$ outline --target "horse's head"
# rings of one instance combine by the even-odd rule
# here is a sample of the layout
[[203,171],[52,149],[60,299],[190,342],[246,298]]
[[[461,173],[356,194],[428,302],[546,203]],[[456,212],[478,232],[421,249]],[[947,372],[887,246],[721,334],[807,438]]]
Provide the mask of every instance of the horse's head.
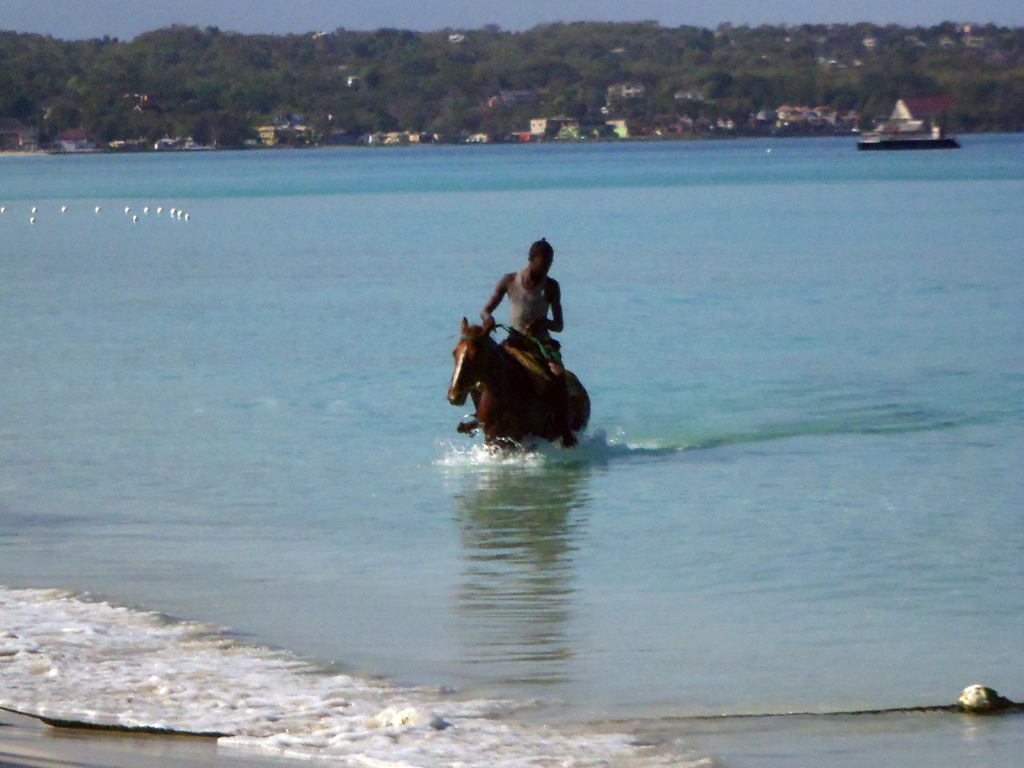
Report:
[[455,361],[454,371],[447,393],[448,401],[453,405],[460,406],[464,404],[468,395],[481,381],[483,374],[482,364],[489,348],[495,344],[489,337],[495,328],[493,320],[482,325],[470,325],[464,317],[461,326],[461,336],[452,353]]

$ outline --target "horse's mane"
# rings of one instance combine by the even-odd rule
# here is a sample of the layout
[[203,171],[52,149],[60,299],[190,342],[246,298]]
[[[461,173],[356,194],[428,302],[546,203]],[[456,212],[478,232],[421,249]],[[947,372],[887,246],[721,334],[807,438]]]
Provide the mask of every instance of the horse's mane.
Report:
[[494,354],[502,371],[502,375],[506,377],[510,376],[517,380],[522,380],[530,375],[529,371],[522,361],[507,348],[494,339],[493,335],[494,327],[488,327],[484,325],[465,325],[462,330],[462,339],[476,343],[481,343],[486,347],[488,354]]
[[480,338],[490,338],[491,331],[487,330],[481,325],[469,325],[464,328],[462,335],[467,338],[475,339]]

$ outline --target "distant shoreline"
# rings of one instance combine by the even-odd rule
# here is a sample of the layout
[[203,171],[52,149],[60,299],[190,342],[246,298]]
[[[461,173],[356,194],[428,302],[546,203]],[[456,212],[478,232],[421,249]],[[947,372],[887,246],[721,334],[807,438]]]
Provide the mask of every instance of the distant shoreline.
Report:
[[[575,146],[629,144],[690,143],[704,141],[720,142],[765,140],[780,141],[818,139],[839,139],[854,140],[862,134],[856,133],[815,135],[808,134],[768,135],[741,134],[737,135],[710,134],[689,136],[641,136],[611,139],[596,138],[577,140],[499,141],[486,142],[444,141],[417,143],[412,142],[388,144],[357,142],[341,144],[323,144],[231,147],[204,147],[200,150],[194,149],[145,149],[131,150],[100,148],[70,151],[54,149],[43,149],[32,151],[0,150],[0,157],[31,157],[117,155],[171,155],[200,154],[208,152],[271,152],[304,151],[330,149],[359,150],[382,150],[398,148],[458,147],[462,146],[476,148],[485,146],[498,147]],[[994,131],[984,131],[972,135],[994,135],[1008,132]]]
[[616,23],[550,23],[515,33],[492,27],[424,33],[396,29],[323,31],[292,35],[248,35],[195,26],[172,26],[141,34],[129,43],[111,39],[64,43],[45,36],[0,31],[7,87],[0,97],[0,147],[63,146],[76,149],[118,143],[125,152],[140,142],[166,150],[213,146],[354,144],[367,136],[419,135],[450,143],[511,142],[533,136],[571,140],[708,138],[723,135],[830,135],[872,129],[902,98],[944,99],[948,105],[937,117],[944,132],[955,134],[1024,130],[1021,88],[1024,81],[1024,28],[945,22],[927,27],[865,24],[662,26],[656,22]]

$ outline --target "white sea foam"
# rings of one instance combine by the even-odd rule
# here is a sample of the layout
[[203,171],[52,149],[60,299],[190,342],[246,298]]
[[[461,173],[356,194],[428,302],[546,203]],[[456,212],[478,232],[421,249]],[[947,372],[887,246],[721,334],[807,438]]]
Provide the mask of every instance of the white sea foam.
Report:
[[676,446],[665,446],[655,442],[629,441],[621,433],[611,438],[601,429],[579,435],[579,443],[569,451],[543,440],[537,440],[528,445],[511,449],[486,445],[480,441],[470,442],[454,440],[438,442],[438,457],[435,464],[455,473],[466,471],[475,472],[493,470],[537,470],[546,467],[597,465],[605,463],[612,459],[671,453],[684,449]]
[[222,733],[221,745],[285,755],[378,766],[559,766],[656,765],[668,760],[632,744],[628,736],[617,734],[571,734],[550,728],[513,722],[505,717],[516,705],[495,701],[460,701],[428,689],[387,686],[344,675],[326,675],[294,656],[236,642],[212,626],[168,620],[160,615],[84,600],[62,591],[0,588],[0,706],[40,716],[99,724]]
[[455,470],[462,469],[515,468],[528,469],[542,467],[545,463],[551,451],[536,447],[532,449],[489,446],[481,442],[475,442],[460,444],[454,441],[447,441],[438,443],[439,455],[435,463],[439,466]]

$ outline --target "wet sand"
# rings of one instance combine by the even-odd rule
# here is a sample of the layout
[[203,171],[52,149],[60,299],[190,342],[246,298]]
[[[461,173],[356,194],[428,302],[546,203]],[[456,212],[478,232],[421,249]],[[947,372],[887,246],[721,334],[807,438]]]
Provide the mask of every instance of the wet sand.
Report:
[[192,765],[201,768],[270,768],[283,765],[294,765],[294,761],[284,758],[255,756],[221,748],[213,738],[132,735],[68,728],[53,728],[33,718],[0,711],[0,768],[185,768]]

